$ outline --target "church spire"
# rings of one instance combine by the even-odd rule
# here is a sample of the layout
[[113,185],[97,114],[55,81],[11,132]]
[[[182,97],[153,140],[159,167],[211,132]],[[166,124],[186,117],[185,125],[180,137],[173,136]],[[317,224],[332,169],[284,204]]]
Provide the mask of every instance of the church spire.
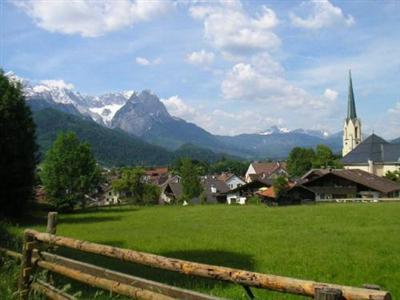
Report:
[[347,116],[347,120],[352,119],[356,119],[357,117],[355,103],[353,90],[351,74],[351,70],[349,70],[349,81],[348,100],[348,107]]

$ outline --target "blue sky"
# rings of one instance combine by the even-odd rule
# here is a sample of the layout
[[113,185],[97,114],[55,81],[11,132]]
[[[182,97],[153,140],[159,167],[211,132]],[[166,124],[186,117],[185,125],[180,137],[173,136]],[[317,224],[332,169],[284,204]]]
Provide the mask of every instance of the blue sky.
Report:
[[150,89],[162,99],[171,114],[196,123],[215,134],[236,134],[246,132],[259,132],[273,125],[291,129],[300,128],[321,129],[335,132],[341,129],[345,115],[347,96],[348,68],[352,70],[358,114],[363,123],[364,134],[374,132],[388,138],[400,136],[400,1],[188,1],[80,0],[69,1],[59,0],[1,0],[0,23],[1,30],[0,65],[5,71],[13,71],[19,76],[34,80],[61,79],[74,85],[76,90],[89,95],[115,91]]

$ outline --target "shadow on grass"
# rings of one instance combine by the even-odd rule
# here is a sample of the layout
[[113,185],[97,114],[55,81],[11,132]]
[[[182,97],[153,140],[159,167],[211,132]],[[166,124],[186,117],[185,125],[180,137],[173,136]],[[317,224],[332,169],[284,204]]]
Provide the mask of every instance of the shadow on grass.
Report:
[[60,218],[58,223],[61,224],[88,224],[92,223],[105,222],[118,221],[122,219],[122,217],[120,216],[109,216],[105,215],[103,216],[85,216],[69,218],[62,217]]
[[[211,290],[222,297],[224,294],[223,290],[233,288],[234,285],[226,282],[194,276],[190,276],[170,271],[149,267],[144,265],[120,261],[116,259],[80,252],[69,249],[59,249],[58,253],[65,256],[113,270],[167,284],[191,290],[195,290],[201,292],[209,294]],[[210,250],[189,250],[187,251],[175,251],[160,253],[161,256],[186,260],[213,265],[229,267],[246,270],[254,270],[254,262],[250,255],[226,251]],[[102,244],[118,247],[124,247],[124,241],[102,241]],[[242,291],[240,288],[241,293],[237,295],[237,299],[241,299]]]
[[106,207],[108,206],[100,207],[93,207],[82,209],[76,210],[71,213],[76,214],[84,214],[96,212],[108,212],[112,213],[114,212],[119,213],[123,213],[137,211],[140,209],[136,206],[126,205],[122,205],[120,206],[116,206]]

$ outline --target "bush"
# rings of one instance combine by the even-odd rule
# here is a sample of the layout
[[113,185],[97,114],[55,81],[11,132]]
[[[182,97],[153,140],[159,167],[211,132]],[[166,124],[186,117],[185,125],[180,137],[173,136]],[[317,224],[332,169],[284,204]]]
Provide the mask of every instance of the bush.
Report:
[[253,196],[247,199],[247,204],[254,205],[260,205],[261,203],[261,199],[257,196]]

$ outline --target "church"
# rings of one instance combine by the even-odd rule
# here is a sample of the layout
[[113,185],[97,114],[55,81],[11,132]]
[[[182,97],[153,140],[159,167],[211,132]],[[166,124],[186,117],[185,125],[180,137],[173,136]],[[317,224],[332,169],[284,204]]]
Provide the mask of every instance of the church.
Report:
[[371,135],[365,139],[363,139],[362,132],[361,121],[357,116],[351,73],[349,73],[348,105],[347,106],[347,117],[344,123],[343,135],[342,162],[345,169],[360,169],[378,176],[383,176],[389,171],[393,171],[400,170],[400,144],[393,144],[374,134]]

